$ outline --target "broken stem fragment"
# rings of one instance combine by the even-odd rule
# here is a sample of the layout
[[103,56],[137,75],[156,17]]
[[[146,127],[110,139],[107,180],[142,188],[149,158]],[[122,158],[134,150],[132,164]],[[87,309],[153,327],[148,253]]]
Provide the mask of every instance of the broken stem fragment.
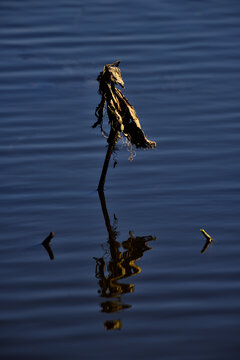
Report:
[[130,143],[138,148],[152,148],[156,147],[156,142],[148,140],[143,131],[136,113],[134,107],[130,104],[128,100],[115,85],[119,85],[124,88],[124,84],[119,67],[120,61],[116,61],[114,63],[106,65],[103,70],[99,75],[97,79],[99,83],[99,93],[101,96],[101,100],[96,109],[95,114],[98,120],[94,124],[92,127],[100,126],[102,133],[104,133],[103,126],[103,119],[105,107],[106,106],[110,125],[111,129],[107,140],[108,142],[108,147],[98,187],[98,190],[103,190],[107,171],[111,155],[115,145],[121,136],[121,134],[127,138]]
[[42,243],[43,247],[45,248],[48,253],[50,260],[53,260],[54,259],[54,255],[50,245],[50,243],[52,239],[55,235],[54,232],[50,232],[50,233],[45,239]]
[[206,251],[210,244],[214,241],[212,237],[207,233],[206,232],[204,229],[200,229],[201,233],[202,232],[206,239],[206,241],[202,250],[201,251],[202,254]]

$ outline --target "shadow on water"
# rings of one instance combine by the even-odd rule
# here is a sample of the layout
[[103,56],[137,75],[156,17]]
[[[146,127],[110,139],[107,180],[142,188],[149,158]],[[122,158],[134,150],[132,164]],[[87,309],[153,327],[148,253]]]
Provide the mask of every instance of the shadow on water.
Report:
[[[121,243],[117,241],[118,234],[117,227],[117,219],[114,213],[114,222],[111,224],[106,204],[104,192],[99,190],[99,196],[106,227],[108,232],[107,251],[107,256],[105,255],[99,258],[93,258],[96,262],[95,276],[98,280],[99,288],[98,292],[102,298],[107,299],[100,303],[102,313],[117,313],[132,306],[123,302],[122,295],[134,292],[134,284],[125,283],[118,282],[140,273],[142,268],[134,263],[143,256],[144,252],[151,249],[148,244],[148,242],[156,239],[156,237],[150,236],[134,236],[132,231],[129,231],[129,238]],[[104,322],[105,329],[110,330],[120,330],[123,324],[119,318],[114,320],[109,320]]]

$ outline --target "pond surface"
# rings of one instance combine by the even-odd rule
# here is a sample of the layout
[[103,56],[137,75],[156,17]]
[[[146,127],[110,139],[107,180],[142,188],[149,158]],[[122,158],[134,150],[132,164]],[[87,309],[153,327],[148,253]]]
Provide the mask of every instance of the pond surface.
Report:
[[[0,351],[2,359],[133,359],[214,359],[239,358],[240,310],[240,171],[239,167],[240,151],[240,2],[235,0],[182,1],[152,0],[147,1],[83,0],[20,1],[2,0],[0,6],[0,78],[0,155],[0,188],[1,194],[0,217]],[[136,153],[124,142],[119,141],[118,150],[111,161],[107,176],[104,196],[99,197],[96,190],[106,151],[106,139],[102,137],[99,130],[90,128],[96,120],[94,112],[100,100],[96,78],[103,66],[121,59],[120,67],[126,87],[123,91],[136,110],[148,139],[158,142],[155,150],[137,151],[132,162],[127,159]],[[206,240],[200,229],[204,230],[216,240],[201,254]],[[50,232],[55,234],[48,247],[41,244]]]

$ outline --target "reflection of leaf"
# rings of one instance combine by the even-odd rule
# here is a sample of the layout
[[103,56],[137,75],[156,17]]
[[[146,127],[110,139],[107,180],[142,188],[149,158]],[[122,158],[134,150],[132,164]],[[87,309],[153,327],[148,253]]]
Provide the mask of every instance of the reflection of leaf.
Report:
[[206,241],[202,250],[201,251],[202,255],[203,254],[214,240],[213,239],[204,229],[200,229],[201,233],[202,232],[206,239]]
[[135,260],[141,257],[145,251],[152,249],[149,247],[147,243],[150,241],[156,240],[156,237],[151,236],[136,236],[135,238],[132,231],[129,231],[129,236],[128,240],[123,242],[122,244],[124,248],[130,250],[131,248],[131,252],[135,254],[134,256],[136,256]]
[[[94,258],[96,262],[96,266],[95,275],[99,282],[101,296],[106,298],[115,297],[119,297],[120,295],[130,293],[134,291],[134,284],[119,283],[119,281],[128,278],[141,272],[141,267],[134,263],[143,256],[144,252],[151,249],[147,243],[147,242],[157,239],[151,236],[138,236],[134,237],[132,232],[129,232],[130,236],[128,239],[121,244],[125,251],[119,251],[120,244],[113,237],[109,242],[111,249],[111,257],[109,261],[105,261],[103,257],[99,258]],[[113,310],[119,306],[114,302]],[[109,308],[109,302],[108,304],[105,309]],[[117,234],[116,230],[113,234]]]
[[118,312],[124,309],[130,308],[132,306],[130,305],[126,305],[122,303],[119,301],[106,301],[102,303],[101,302],[102,312],[109,313]]
[[104,326],[106,330],[121,330],[122,326],[122,323],[120,319],[116,319],[118,320],[109,320],[104,322]]
[[128,240],[124,241],[122,244],[123,248],[127,250],[123,254],[125,261],[124,265],[126,270],[126,276],[131,276],[137,274],[141,272],[141,267],[135,264],[135,262],[143,256],[144,252],[149,250],[152,248],[146,243],[149,241],[155,240],[156,238],[157,237],[147,236],[138,236],[134,237],[133,232],[129,230],[129,236]]
[[[117,230],[117,218],[115,213],[113,217],[113,224],[111,224],[106,204],[104,192],[99,190],[99,196],[102,210],[108,235],[107,245],[109,246],[108,257],[104,256],[99,258],[93,257],[96,262],[95,275],[98,280],[99,289],[98,292],[101,298],[105,298],[106,300],[100,304],[103,313],[115,313],[131,307],[132,305],[124,304],[122,300],[122,295],[134,292],[134,284],[122,283],[121,281],[141,272],[141,267],[135,264],[136,261],[142,257],[145,251],[151,249],[147,243],[157,238],[150,236],[134,236],[132,231],[129,231],[129,236],[127,240],[121,243],[116,240],[119,233]],[[105,322],[105,328],[108,330],[121,329],[122,324],[120,320],[111,320]]]
[[111,129],[112,130],[108,138],[108,143],[116,143],[121,133],[129,140],[131,144],[139,148],[152,148],[156,147],[156,142],[148,140],[141,128],[140,122],[134,108],[120,90],[115,87],[115,85],[120,85],[124,88],[124,83],[122,79],[121,72],[118,66],[119,66],[120,61],[114,62],[116,63],[106,65],[103,70],[99,75],[97,79],[99,83],[99,92],[102,97],[100,102],[96,109],[95,115],[99,119],[94,123],[93,127],[99,125],[102,131],[103,116],[105,107],[107,104],[107,112]]

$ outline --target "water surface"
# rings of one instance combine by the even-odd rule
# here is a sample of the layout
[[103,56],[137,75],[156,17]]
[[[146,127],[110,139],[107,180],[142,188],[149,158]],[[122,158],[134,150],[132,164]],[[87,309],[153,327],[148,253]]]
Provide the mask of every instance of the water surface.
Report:
[[[0,156],[0,187],[1,195],[0,218],[0,289],[1,358],[6,359],[94,359],[100,358],[177,359],[233,359],[239,357],[240,305],[240,277],[239,210],[240,201],[239,172],[240,107],[239,103],[240,79],[240,5],[238,1],[156,1],[75,0],[25,1],[2,0],[0,6],[0,53],[0,127],[1,131]],[[104,65],[119,59],[126,87],[124,93],[135,107],[147,137],[157,142],[157,150],[138,152],[133,162],[129,162],[129,147],[119,142],[116,168],[111,164],[106,181],[105,198],[99,198],[96,190],[106,150],[106,141],[97,129],[92,129],[95,108],[100,100],[96,78]],[[216,241],[201,255],[205,240],[200,228],[205,229]],[[54,260],[41,244],[51,230],[56,234],[50,244]]]

